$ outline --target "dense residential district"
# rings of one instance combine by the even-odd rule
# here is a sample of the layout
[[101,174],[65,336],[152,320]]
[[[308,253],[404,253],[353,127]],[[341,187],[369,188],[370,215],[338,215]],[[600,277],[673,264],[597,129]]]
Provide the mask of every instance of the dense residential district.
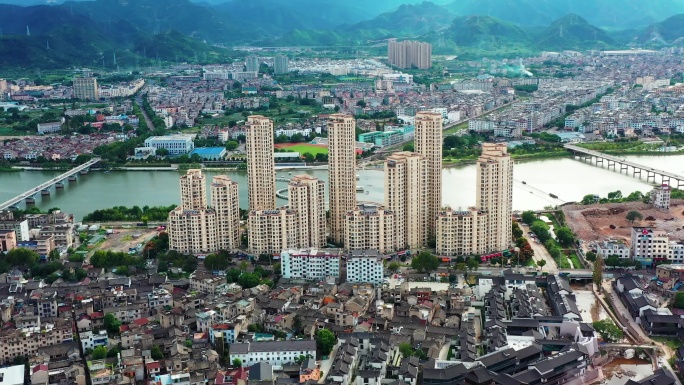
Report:
[[[645,196],[586,196],[584,201],[536,212],[512,212],[514,157],[524,154],[564,152],[561,142],[631,145],[640,151],[679,151],[678,134],[684,133],[683,60],[671,51],[547,52],[518,62],[478,61],[467,64],[472,77],[426,84],[395,68],[431,68],[429,43],[390,43],[387,62],[373,59],[335,60],[249,55],[245,61],[204,66],[182,65],[104,86],[86,69],[69,85],[37,85],[25,80],[0,81],[2,120],[24,136],[4,138],[0,151],[10,170],[99,160],[107,170],[133,165],[163,168],[180,162],[180,200],[164,220],[116,223],[81,221],[57,208],[46,213],[10,207],[0,212],[0,360],[1,384],[285,385],[298,383],[341,385],[412,385],[623,384],[680,385],[684,366],[684,250],[681,191],[662,182]],[[476,206],[456,210],[442,204],[442,166],[460,158],[476,163]],[[357,165],[384,168],[384,202],[357,199]],[[223,174],[207,178],[203,170],[214,165],[247,170],[248,207],[241,211],[238,184]],[[327,182],[297,171],[297,166],[327,166]],[[285,190],[276,190],[276,167],[294,167]],[[615,368],[623,360],[637,360],[647,374]],[[610,221],[626,215],[631,225],[616,227]],[[285,152],[287,145],[301,145],[302,151]],[[276,196],[287,198],[288,205],[277,207]]]

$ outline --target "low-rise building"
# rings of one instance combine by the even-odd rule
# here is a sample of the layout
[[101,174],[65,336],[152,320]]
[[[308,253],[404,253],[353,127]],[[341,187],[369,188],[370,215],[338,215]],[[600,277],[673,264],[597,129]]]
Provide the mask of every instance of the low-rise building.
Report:
[[243,365],[250,366],[259,362],[266,362],[276,367],[295,362],[302,355],[306,356],[310,355],[315,361],[316,357],[316,342],[313,340],[293,340],[289,341],[277,341],[236,343],[231,345],[230,350],[230,361],[240,359]]
[[89,350],[94,350],[95,347],[101,346],[108,347],[109,342],[107,332],[106,330],[100,330],[100,332],[86,331],[79,333],[81,344],[84,351]]
[[58,121],[57,122],[39,123],[37,125],[37,131],[39,135],[41,135],[51,133],[56,133],[61,132],[62,121]]
[[383,262],[383,256],[376,250],[352,250],[347,259],[347,282],[354,283],[364,283],[381,284],[383,280],[384,269]]
[[154,136],[150,137],[145,140],[145,147],[153,147],[157,149],[163,148],[169,151],[169,155],[179,155],[188,154],[193,151],[194,147],[193,136],[184,134],[175,134],[177,135],[161,136]]
[[58,225],[54,225],[42,227],[39,232],[39,236],[44,238],[47,237],[53,237],[54,244],[58,246],[63,246],[68,248],[72,246],[74,241],[74,229],[72,224],[62,224]]
[[17,247],[16,232],[13,230],[0,230],[0,252],[5,253],[10,251]]
[[339,249],[314,249],[296,250],[290,249],[281,251],[281,269],[284,278],[294,279],[321,280],[331,277],[338,278],[340,275],[340,262],[342,251]]
[[631,258],[631,251],[630,247],[620,240],[605,240],[597,245],[597,256],[605,259],[613,255],[615,255],[622,259],[627,259]]

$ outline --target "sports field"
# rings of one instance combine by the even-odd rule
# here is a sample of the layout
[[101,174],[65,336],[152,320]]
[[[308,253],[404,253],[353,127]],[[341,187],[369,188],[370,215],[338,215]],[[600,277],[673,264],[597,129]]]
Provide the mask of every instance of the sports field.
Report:
[[275,144],[275,147],[279,149],[285,149],[294,152],[298,152],[302,155],[305,153],[309,153],[314,156],[320,153],[323,154],[328,154],[328,150],[327,146],[321,145],[316,145],[305,143],[281,143],[279,144]]

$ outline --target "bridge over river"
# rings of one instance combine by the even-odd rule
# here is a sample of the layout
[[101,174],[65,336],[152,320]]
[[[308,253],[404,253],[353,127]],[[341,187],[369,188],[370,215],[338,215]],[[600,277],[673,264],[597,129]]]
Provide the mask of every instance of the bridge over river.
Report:
[[56,188],[64,188],[64,182],[68,180],[73,181],[79,173],[87,173],[92,166],[100,161],[100,158],[93,158],[93,159],[74,168],[31,189],[0,204],[0,210],[14,207],[25,199],[27,203],[35,203],[35,196],[39,194],[44,195],[50,195],[50,190],[53,186]]
[[635,162],[629,161],[617,156],[610,155],[571,144],[567,144],[563,147],[572,152],[574,156],[581,160],[585,160],[593,164],[603,166],[604,162],[607,164],[607,168],[617,170],[618,165],[620,172],[624,171],[629,174],[631,167],[631,172],[633,176],[639,175],[640,178],[644,172],[646,175],[646,180],[657,184],[657,177],[661,184],[667,184],[673,187],[678,188],[684,187],[684,176],[663,170],[658,170]]

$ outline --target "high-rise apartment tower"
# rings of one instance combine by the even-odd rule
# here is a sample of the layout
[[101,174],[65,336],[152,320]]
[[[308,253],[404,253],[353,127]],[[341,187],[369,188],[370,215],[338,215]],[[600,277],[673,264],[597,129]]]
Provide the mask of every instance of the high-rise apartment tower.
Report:
[[443,119],[441,114],[432,112],[418,112],[415,118],[415,147],[416,153],[427,159],[427,212],[429,216],[428,225],[428,237],[435,236],[435,219],[437,212],[441,209],[442,189],[442,156],[443,134],[442,129]]
[[356,191],[355,168],[356,161],[355,142],[355,120],[351,115],[334,114],[329,117],[327,124],[329,143],[329,155],[328,159],[329,169],[329,199],[330,221],[330,235],[334,243],[342,245],[345,241],[345,217],[348,212],[354,210],[356,205]]
[[428,182],[427,175],[428,167],[427,158],[411,152],[398,152],[387,157],[385,164],[385,184],[386,208],[395,214],[397,249],[418,248],[427,245],[429,223],[434,222],[435,214],[428,211]]
[[432,47],[429,43],[410,41],[405,41],[397,42],[396,39],[390,39],[388,43],[388,60],[391,65],[400,68],[411,68],[426,69],[431,67],[431,61]]
[[248,116],[246,128],[246,142],[249,210],[272,210],[276,208],[275,169],[273,150],[274,139],[273,122],[269,119],[260,115]]
[[99,99],[97,79],[93,77],[75,77],[73,80],[73,88],[74,98],[78,99],[89,100],[95,100]]
[[317,248],[326,246],[326,222],[325,199],[325,185],[323,181],[309,175],[304,174],[293,177],[288,186],[289,208],[297,211],[297,226],[295,232],[299,238],[298,246],[302,248]]
[[477,162],[477,196],[476,200],[477,208],[487,213],[486,221],[485,250],[503,250],[510,247],[512,238],[512,218],[513,161],[507,151],[506,143],[483,143],[482,152]]

